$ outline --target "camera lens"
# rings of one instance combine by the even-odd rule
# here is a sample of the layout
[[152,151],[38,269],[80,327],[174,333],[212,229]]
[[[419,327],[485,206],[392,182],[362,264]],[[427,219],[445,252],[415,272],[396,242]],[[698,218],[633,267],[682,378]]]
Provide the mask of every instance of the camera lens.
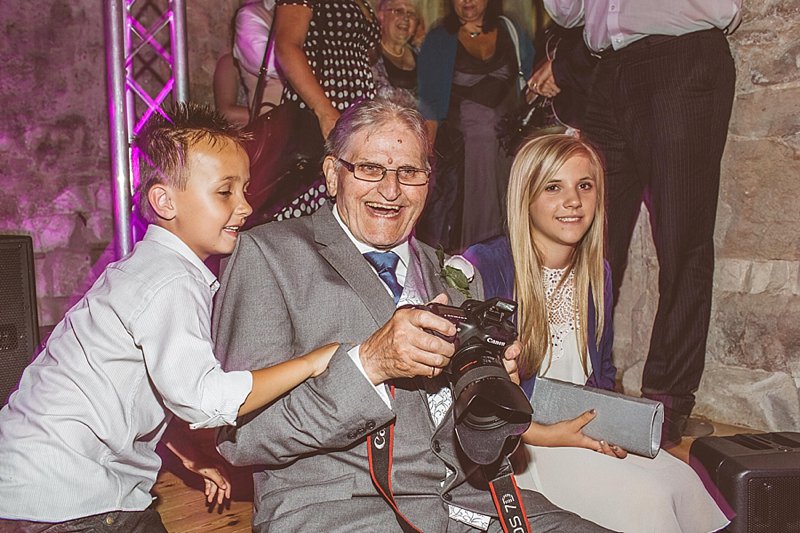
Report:
[[510,300],[495,298],[485,302],[466,300],[460,308],[431,303],[428,309],[432,312],[446,318],[457,325],[457,333],[453,340],[456,351],[445,371],[454,397],[453,411],[456,435],[462,450],[470,460],[478,464],[488,465],[494,463],[502,454],[511,452],[519,441],[519,437],[531,423],[531,406],[524,392],[511,381],[503,363],[503,352],[516,336],[514,324],[511,320],[517,304]]
[[475,429],[482,430],[489,430],[494,429],[503,425],[505,421],[498,417],[498,410],[497,406],[481,397],[475,397],[470,404],[468,412],[464,418],[463,423]]

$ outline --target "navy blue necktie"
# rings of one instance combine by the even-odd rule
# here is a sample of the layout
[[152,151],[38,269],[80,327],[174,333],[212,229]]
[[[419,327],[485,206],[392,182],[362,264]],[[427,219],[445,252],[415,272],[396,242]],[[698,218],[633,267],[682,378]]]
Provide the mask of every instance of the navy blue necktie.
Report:
[[403,290],[397,279],[395,271],[400,258],[395,252],[382,252],[372,251],[362,254],[377,272],[382,281],[389,287],[393,295],[395,306],[398,302]]

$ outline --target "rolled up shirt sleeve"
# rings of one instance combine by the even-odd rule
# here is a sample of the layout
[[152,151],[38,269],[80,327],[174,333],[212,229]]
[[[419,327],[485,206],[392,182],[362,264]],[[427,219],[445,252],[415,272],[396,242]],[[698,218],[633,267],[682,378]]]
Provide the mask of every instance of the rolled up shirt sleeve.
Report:
[[248,371],[224,372],[214,355],[210,322],[212,291],[202,280],[186,274],[151,289],[154,293],[133,323],[133,336],[143,353],[149,379],[168,409],[195,429],[235,424],[239,409],[252,389],[252,374]]

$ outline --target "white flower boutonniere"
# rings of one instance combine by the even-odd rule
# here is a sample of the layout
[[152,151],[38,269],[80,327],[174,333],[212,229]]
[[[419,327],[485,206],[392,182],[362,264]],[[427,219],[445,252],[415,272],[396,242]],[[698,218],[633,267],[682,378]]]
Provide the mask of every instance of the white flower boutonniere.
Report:
[[475,272],[474,266],[465,258],[460,255],[455,255],[450,257],[445,260],[445,255],[444,250],[440,247],[436,252],[439,261],[440,271],[440,275],[446,285],[457,290],[467,298],[472,298],[469,288],[470,284],[474,278]]

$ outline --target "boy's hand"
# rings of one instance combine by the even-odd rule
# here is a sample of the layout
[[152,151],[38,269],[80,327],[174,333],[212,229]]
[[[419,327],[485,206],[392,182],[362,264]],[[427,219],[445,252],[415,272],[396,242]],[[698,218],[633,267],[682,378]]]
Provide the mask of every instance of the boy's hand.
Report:
[[222,461],[217,459],[205,456],[196,460],[183,460],[183,466],[188,470],[197,474],[203,477],[205,486],[204,491],[208,505],[213,505],[216,497],[216,503],[221,506],[225,501],[231,497],[231,486],[230,477]]
[[224,461],[214,447],[215,438],[213,430],[207,429],[191,431],[187,423],[174,417],[169,424],[161,441],[180,459],[181,463],[186,469],[203,477],[204,481],[204,491],[208,504],[212,505],[215,500],[221,506],[231,495],[231,482]]
[[319,348],[309,353],[305,356],[308,360],[312,367],[311,377],[316,377],[323,373],[327,368],[331,358],[338,348],[340,344],[336,343],[332,343]]

